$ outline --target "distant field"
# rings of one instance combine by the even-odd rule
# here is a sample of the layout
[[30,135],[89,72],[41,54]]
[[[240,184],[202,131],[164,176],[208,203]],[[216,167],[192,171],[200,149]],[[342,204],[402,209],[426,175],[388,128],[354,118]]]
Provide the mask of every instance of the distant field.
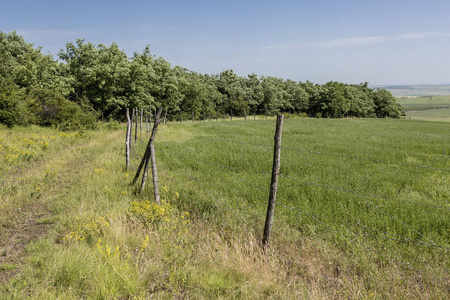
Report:
[[372,88],[383,88],[389,90],[395,97],[400,95],[404,96],[415,95],[450,95],[450,85],[392,85],[385,85],[383,86],[369,86]]
[[450,109],[431,109],[431,110],[409,111],[407,113],[407,118],[418,120],[429,121],[431,121],[450,122]]
[[446,95],[434,96],[428,95],[426,96],[405,96],[403,97],[397,96],[397,100],[404,108],[406,112],[408,119],[414,119],[428,121],[435,121],[450,122],[450,95]]

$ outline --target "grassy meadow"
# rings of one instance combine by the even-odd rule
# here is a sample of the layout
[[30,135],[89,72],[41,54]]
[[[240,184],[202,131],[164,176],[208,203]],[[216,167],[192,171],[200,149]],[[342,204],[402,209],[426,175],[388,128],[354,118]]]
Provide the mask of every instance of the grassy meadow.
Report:
[[443,122],[423,122],[412,120],[366,119],[284,119],[278,196],[269,250],[265,255],[260,248],[269,191],[273,153],[274,118],[255,120],[246,120],[169,123],[160,125],[155,144],[162,205],[154,205],[151,178],[142,193],[130,183],[146,145],[148,134],[134,143],[130,170],[125,170],[125,126],[121,124],[102,124],[97,131],[64,132],[36,127],[0,129],[0,294],[2,299],[174,299],[266,299],[447,299],[450,292],[450,124]]

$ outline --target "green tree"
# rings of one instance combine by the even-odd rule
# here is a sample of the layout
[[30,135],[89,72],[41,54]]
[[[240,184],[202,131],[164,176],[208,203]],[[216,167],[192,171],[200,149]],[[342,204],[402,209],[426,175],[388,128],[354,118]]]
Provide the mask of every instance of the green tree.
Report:
[[0,123],[4,124],[9,127],[13,127],[15,125],[26,125],[34,121],[32,110],[33,100],[29,98],[26,94],[23,89],[21,89],[9,79],[5,79],[4,77],[0,76]]
[[375,106],[375,112],[378,117],[386,117],[399,118],[405,115],[401,105],[397,103],[394,96],[390,92],[385,89],[376,89],[372,94]]
[[128,102],[127,95],[130,85],[130,63],[125,53],[120,49],[116,43],[113,43],[108,47],[102,44],[96,45],[89,43],[85,43],[83,39],[77,39],[75,44],[70,42],[66,44],[66,50],[59,51],[59,58],[66,63],[68,72],[73,78],[72,82],[75,99],[87,98],[92,104],[94,108],[105,116],[113,114],[122,107],[127,106]]
[[35,48],[32,43],[28,43],[14,31],[8,34],[0,32],[0,76],[6,79],[10,80],[20,88],[24,88],[28,91],[34,88],[44,88],[53,89],[67,96],[70,91],[70,86],[62,74],[63,70],[63,66],[59,63],[55,61],[51,55],[42,55],[40,47]]

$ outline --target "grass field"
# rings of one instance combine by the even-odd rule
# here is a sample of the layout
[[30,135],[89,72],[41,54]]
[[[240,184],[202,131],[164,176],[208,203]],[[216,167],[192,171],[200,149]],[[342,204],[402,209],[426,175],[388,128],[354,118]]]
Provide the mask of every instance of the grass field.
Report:
[[65,133],[34,127],[0,131],[1,166],[0,257],[0,294],[2,299],[32,298],[37,299],[185,298],[204,299],[218,298],[341,299],[446,299],[450,291],[450,127],[448,123],[377,119],[286,119],[284,123],[278,196],[269,251],[264,256],[260,246],[267,203],[273,152],[274,120],[217,121],[162,125],[155,140],[161,194],[165,202],[160,206],[152,204],[152,189],[150,181],[142,194],[129,184],[146,144],[145,140],[134,143],[132,167],[128,172],[124,170],[124,126],[111,124],[93,132]]

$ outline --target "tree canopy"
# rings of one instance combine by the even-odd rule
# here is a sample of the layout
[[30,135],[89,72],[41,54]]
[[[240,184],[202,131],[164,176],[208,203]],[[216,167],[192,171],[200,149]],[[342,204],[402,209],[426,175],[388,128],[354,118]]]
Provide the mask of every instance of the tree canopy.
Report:
[[[163,106],[169,113],[194,112],[194,117],[199,117],[203,113],[270,113],[291,111],[317,117],[387,117],[398,118],[404,115],[403,110],[389,91],[382,89],[375,90],[368,88],[368,83],[348,84],[332,81],[322,85],[309,82],[297,82],[292,80],[252,74],[245,77],[239,76],[232,70],[225,70],[218,74],[201,74],[179,66],[173,66],[163,58],[154,56],[150,51],[150,45],[130,57],[114,42],[109,46],[87,42],[81,38],[69,43],[58,54],[59,61],[51,55],[43,55],[41,48],[27,42],[15,32],[7,33],[0,32],[0,122],[11,126],[15,124],[35,123],[54,124],[52,120],[42,121],[42,99],[53,99],[53,105],[70,111],[80,119],[91,120],[93,116],[105,118],[122,119],[125,107],[155,108]],[[62,115],[53,114],[46,117],[61,121]]]

